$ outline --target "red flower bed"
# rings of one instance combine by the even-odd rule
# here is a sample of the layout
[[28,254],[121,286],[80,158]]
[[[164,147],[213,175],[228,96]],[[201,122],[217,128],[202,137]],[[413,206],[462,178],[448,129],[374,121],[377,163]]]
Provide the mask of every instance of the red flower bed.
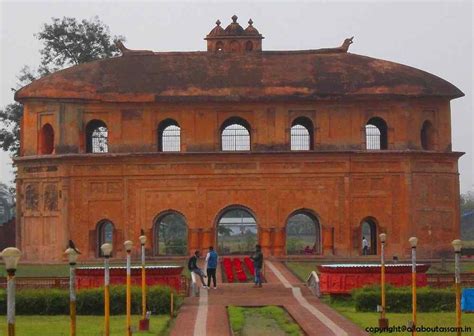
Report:
[[232,267],[232,263],[230,259],[231,258],[223,258],[223,262],[222,262],[225,274],[226,274],[227,280],[230,283],[234,282],[234,277]]
[[247,267],[252,275],[255,275],[255,272],[253,262],[249,257],[244,257],[244,262]]
[[247,281],[247,277],[242,267],[242,263],[240,259],[236,258],[233,258],[233,265],[236,271],[236,273],[237,277],[240,282],[245,282]]

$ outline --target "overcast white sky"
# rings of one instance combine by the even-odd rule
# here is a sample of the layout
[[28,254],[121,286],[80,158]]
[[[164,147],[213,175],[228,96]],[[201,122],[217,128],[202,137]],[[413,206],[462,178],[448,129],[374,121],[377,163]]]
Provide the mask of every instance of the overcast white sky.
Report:
[[[68,1],[34,2],[0,1],[1,20],[0,63],[0,107],[13,102],[13,94],[9,89],[15,86],[17,74],[24,65],[37,66],[40,58],[39,51],[41,45],[32,34],[39,32],[42,23],[49,22],[51,17],[71,16],[80,19],[97,15],[108,25],[113,35],[123,35],[127,38],[126,47],[133,49],[151,49],[157,51],[182,51],[205,50],[204,36],[215,26],[214,22],[219,18],[225,28],[233,14],[237,14],[243,27],[251,17],[255,26],[264,35],[263,50],[288,49],[309,49],[338,46],[346,37],[355,36],[350,52],[402,63],[433,73],[451,82],[463,91],[467,96],[452,101],[452,131],[453,150],[467,152],[460,160],[461,188],[463,192],[474,189],[473,92],[473,6],[471,1],[417,2],[352,1],[340,2],[242,2],[148,2],[130,1],[100,2]],[[0,152],[0,182],[9,183],[13,178],[8,154]]]

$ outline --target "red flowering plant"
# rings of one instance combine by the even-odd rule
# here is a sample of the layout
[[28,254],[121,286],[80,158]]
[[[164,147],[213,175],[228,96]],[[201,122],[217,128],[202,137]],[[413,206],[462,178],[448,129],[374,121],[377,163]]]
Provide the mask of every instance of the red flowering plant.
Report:
[[233,258],[233,265],[236,271],[236,273],[237,277],[240,282],[245,282],[247,281],[247,277],[242,267],[242,263],[240,259],[238,258]]
[[226,274],[227,280],[230,283],[234,282],[234,276],[232,268],[232,263],[230,258],[225,257],[224,259],[223,257],[223,266],[225,274]]
[[244,262],[247,267],[252,275],[255,275],[254,265],[252,260],[248,257],[244,257]]

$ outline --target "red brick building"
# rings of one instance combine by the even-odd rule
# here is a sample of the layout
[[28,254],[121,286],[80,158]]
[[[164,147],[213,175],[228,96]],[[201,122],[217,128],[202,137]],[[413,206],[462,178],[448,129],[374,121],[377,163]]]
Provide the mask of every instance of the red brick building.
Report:
[[16,93],[16,100],[24,104],[17,188],[18,241],[27,259],[33,261],[60,260],[68,239],[73,239],[85,258],[97,258],[101,242],[113,241],[116,257],[124,254],[122,242],[126,239],[137,241],[141,228],[147,232],[149,253],[156,255],[183,254],[215,244],[225,253],[245,252],[258,240],[267,254],[278,256],[290,253],[303,253],[298,234],[306,232],[305,253],[344,256],[361,255],[363,235],[370,243],[369,253],[378,253],[377,238],[380,232],[388,233],[388,254],[406,255],[409,249],[407,239],[415,234],[420,237],[419,255],[434,256],[451,249],[450,241],[459,236],[459,193],[458,160],[462,153],[451,151],[451,99],[462,97],[463,93],[445,80],[415,68],[347,52],[352,39],[347,39],[341,47],[314,50],[262,51],[262,36],[250,22],[244,30],[235,17],[225,29],[218,23],[207,36],[207,52],[162,52],[122,50],[123,56],[74,66],[33,82]]

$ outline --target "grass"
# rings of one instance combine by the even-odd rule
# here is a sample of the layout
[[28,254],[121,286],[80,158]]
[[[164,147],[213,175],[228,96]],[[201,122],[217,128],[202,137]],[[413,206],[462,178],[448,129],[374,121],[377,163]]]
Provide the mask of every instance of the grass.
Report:
[[[66,263],[62,264],[21,264],[21,262],[16,273],[17,277],[69,277],[69,267]],[[151,266],[167,265],[174,266],[183,266],[183,275],[189,276],[189,272],[184,262],[182,263],[174,261],[172,262],[158,261],[160,262],[151,262],[146,265]],[[79,262],[78,267],[85,266],[103,266],[103,263],[88,263],[80,264]],[[6,272],[4,267],[0,265],[0,277],[6,277]],[[110,264],[113,266],[125,266],[125,263],[119,263],[115,262]],[[136,266],[133,262],[131,266]]]
[[303,333],[299,326],[289,315],[283,308],[276,306],[252,307],[245,307],[229,306],[228,309],[230,323],[234,335],[250,335],[257,334],[262,335],[264,334],[298,336],[303,335]]
[[[47,336],[69,336],[69,316],[59,315],[61,316],[16,316],[16,335],[29,336],[45,335],[47,330]],[[104,318],[101,316],[77,316],[77,336],[96,336],[103,335],[103,324]],[[168,315],[160,315],[156,316],[152,316],[150,320],[150,332],[138,332],[133,334],[142,335],[166,335],[168,331],[170,319]],[[125,335],[125,316],[111,316],[110,335]],[[0,335],[6,335],[6,318],[0,319]],[[141,316],[132,316],[132,326],[138,330],[138,322]]]
[[[331,302],[327,296],[322,299],[333,308],[363,329],[370,327],[374,327],[378,326],[378,320],[381,314],[374,312],[356,312],[353,301],[349,299],[343,300],[338,300]],[[417,313],[417,325],[427,327],[453,327],[455,324],[455,312],[431,312],[429,313]],[[388,312],[386,316],[389,321],[389,326],[406,326],[408,321],[412,319],[411,313],[392,313]],[[474,327],[474,314],[462,314],[462,326],[471,327],[471,332],[462,333],[462,335],[473,335]],[[422,332],[422,336],[456,335],[456,333],[440,332]],[[394,332],[389,334],[392,335],[405,336],[412,334],[407,332]],[[381,334],[372,334],[376,336]]]

